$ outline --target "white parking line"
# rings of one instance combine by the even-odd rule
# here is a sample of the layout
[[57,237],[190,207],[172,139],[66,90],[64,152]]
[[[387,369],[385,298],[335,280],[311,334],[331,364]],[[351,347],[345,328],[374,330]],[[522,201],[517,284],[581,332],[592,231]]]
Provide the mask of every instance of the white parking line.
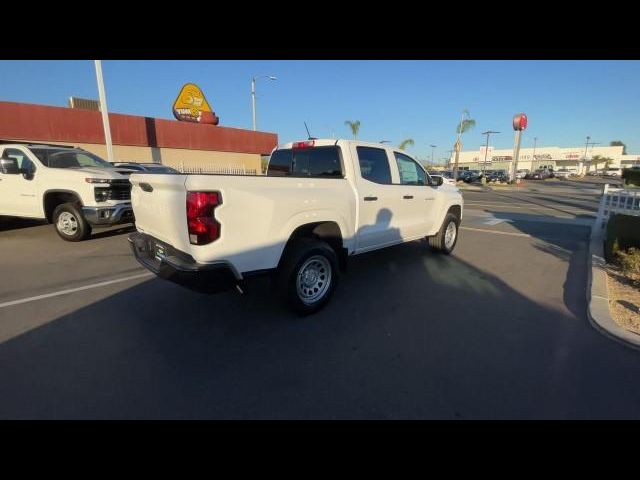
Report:
[[461,226],[460,229],[480,232],[511,236],[524,237],[531,237],[531,235],[527,234],[511,232],[504,232],[495,230],[483,229]]
[[128,281],[154,275],[150,272],[146,272],[139,274],[130,276],[98,283],[59,291],[41,295],[0,303],[0,308],[12,306],[39,300],[58,296],[76,292],[105,286]]

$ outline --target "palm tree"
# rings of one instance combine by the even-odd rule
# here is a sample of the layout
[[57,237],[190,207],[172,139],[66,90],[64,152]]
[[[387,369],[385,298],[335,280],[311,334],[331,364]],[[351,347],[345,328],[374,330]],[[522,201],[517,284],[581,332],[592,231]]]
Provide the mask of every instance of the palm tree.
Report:
[[353,121],[347,120],[346,122],[345,120],[345,125],[349,126],[351,130],[354,137],[354,140],[357,139],[357,135],[358,135],[361,122],[358,120]]
[[456,128],[457,138],[456,142],[454,146],[455,156],[455,160],[453,172],[454,176],[454,180],[457,180],[457,176],[459,159],[459,154],[462,148],[461,138],[463,133],[464,133],[476,126],[476,121],[470,117],[469,111],[466,108],[462,113],[462,117],[459,123]]
[[413,139],[409,138],[404,140],[400,143],[398,148],[401,150],[405,150],[407,146],[412,145],[412,147],[415,143]]

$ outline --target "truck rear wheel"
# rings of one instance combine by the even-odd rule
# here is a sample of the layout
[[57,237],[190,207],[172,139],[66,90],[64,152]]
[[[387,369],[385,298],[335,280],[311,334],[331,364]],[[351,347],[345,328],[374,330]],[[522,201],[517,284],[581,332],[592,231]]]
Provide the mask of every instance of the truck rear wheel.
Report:
[[428,238],[429,244],[432,249],[449,255],[454,249],[457,242],[460,219],[452,213],[448,213],[445,218],[439,232],[435,235]]
[[53,213],[53,221],[56,231],[61,238],[65,240],[74,242],[83,240],[89,237],[91,233],[91,227],[85,219],[77,205],[72,203],[65,203],[56,207]]
[[300,314],[305,315],[313,313],[324,307],[335,290],[339,276],[338,258],[334,251],[327,243],[314,239],[302,238],[294,240],[287,248],[277,274],[276,282],[280,295],[287,303],[291,309]]

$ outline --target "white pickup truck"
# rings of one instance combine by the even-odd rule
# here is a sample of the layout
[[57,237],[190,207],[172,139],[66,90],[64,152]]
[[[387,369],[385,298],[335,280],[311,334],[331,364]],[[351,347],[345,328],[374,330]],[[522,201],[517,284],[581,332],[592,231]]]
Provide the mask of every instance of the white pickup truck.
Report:
[[131,175],[133,207],[137,231],[129,236],[132,251],[141,264],[159,276],[200,292],[215,292],[235,287],[242,293],[246,290],[245,278],[258,273],[272,273],[278,291],[294,310],[303,314],[314,312],[326,304],[335,288],[340,274],[349,256],[427,237],[431,248],[449,254],[455,247],[463,211],[463,199],[457,188],[432,179],[418,163],[404,152],[380,144],[346,140],[315,140],[286,143],[272,151],[266,176],[202,175]]
[[105,226],[133,222],[133,214],[130,199],[129,171],[116,169],[106,161],[91,153],[78,148],[55,145],[37,144],[0,143],[0,216],[12,216],[47,220],[55,225],[56,230],[60,237],[69,241],[78,241],[88,238],[94,226]]

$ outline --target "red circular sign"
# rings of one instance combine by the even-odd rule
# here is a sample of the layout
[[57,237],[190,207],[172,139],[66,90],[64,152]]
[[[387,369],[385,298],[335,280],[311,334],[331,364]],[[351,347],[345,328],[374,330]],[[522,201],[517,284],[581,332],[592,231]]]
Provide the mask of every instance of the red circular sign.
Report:
[[524,130],[526,129],[528,120],[526,114],[522,113],[520,113],[513,116],[513,129],[516,130]]

